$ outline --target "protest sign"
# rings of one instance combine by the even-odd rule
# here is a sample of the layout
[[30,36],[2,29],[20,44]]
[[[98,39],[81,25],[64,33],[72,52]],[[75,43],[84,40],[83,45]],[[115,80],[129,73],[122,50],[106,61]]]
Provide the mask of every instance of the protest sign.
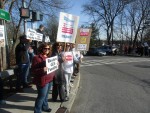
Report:
[[49,58],[46,59],[46,67],[48,67],[47,74],[48,74],[58,69],[58,57],[56,56]]
[[32,29],[28,28],[27,30],[27,34],[25,35],[27,35],[27,39],[35,40],[36,36],[36,31]]
[[5,38],[4,25],[0,25],[0,47],[5,47]]
[[60,13],[59,24],[57,36],[57,42],[62,42],[75,43],[75,40],[77,32],[78,24],[79,20],[79,16],[76,16],[69,14],[61,12]]
[[42,41],[43,39],[43,34],[36,32],[37,31],[30,28],[28,28],[26,33],[27,37],[27,39],[35,40],[38,41]]
[[80,51],[88,51],[89,50],[89,46],[91,34],[92,30],[87,28],[79,28],[77,33],[76,42],[76,49]]
[[43,34],[36,32],[36,35],[35,40],[40,41],[44,40],[43,39]]

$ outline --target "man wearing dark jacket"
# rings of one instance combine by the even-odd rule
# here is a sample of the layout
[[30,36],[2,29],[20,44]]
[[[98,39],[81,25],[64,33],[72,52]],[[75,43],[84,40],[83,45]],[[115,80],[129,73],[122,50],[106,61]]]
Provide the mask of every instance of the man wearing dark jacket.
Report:
[[36,54],[38,54],[37,49],[41,43],[44,42],[45,42],[45,38],[44,29],[44,25],[41,24],[37,30],[36,31],[41,34],[43,34],[43,37],[42,42],[38,42],[37,40],[36,42],[36,40],[32,42],[32,45],[35,45],[33,47],[35,55]]
[[20,37],[20,42],[16,47],[15,51],[16,59],[16,63],[18,66],[17,77],[16,90],[18,91],[22,91],[21,86],[23,86],[23,88],[31,87],[28,85],[29,65],[30,67],[30,65],[29,50],[28,52],[30,44],[29,42],[32,40],[28,40],[26,36],[27,35],[23,35],[21,36]]

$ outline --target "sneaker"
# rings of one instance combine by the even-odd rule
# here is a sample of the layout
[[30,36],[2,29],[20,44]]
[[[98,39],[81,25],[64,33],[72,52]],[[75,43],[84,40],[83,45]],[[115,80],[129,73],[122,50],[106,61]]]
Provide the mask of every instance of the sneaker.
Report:
[[0,100],[0,105],[5,104],[6,104],[6,101],[4,100]]
[[42,111],[47,112],[51,112],[52,110],[53,109],[49,108],[46,110],[43,109]]
[[75,86],[71,83],[70,82],[70,87],[74,87]]
[[69,97],[67,97],[63,100],[65,101],[69,101]]
[[74,79],[71,79],[70,82],[74,82]]

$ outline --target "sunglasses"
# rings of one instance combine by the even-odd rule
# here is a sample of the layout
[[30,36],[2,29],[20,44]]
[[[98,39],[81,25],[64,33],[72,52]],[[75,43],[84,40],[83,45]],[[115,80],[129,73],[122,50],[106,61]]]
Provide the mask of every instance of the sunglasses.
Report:
[[45,50],[50,50],[50,48],[42,48]]

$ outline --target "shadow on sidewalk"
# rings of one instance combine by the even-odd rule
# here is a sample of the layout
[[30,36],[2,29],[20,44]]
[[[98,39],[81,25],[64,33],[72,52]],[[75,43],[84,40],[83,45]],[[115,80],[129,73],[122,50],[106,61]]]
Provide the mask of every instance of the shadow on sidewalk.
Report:
[[12,113],[7,111],[6,111],[0,108],[0,113]]
[[[22,110],[28,110],[33,111],[34,107],[35,106],[30,106],[20,105],[7,104],[0,106],[3,108],[0,108],[0,113],[3,113],[3,111],[7,113],[12,113],[14,109],[15,109],[19,110],[17,109]],[[12,112],[10,112],[3,109],[7,109],[7,110],[11,109]],[[19,112],[21,113],[21,111]]]
[[33,88],[27,88],[29,89],[24,89],[24,92],[22,93],[17,93],[11,96],[6,99],[6,104],[2,105],[0,105],[0,113],[15,113],[15,111],[17,111],[16,113],[21,113],[23,111],[28,111],[32,112],[34,108],[34,103],[36,99],[36,94],[37,94],[35,89]]

